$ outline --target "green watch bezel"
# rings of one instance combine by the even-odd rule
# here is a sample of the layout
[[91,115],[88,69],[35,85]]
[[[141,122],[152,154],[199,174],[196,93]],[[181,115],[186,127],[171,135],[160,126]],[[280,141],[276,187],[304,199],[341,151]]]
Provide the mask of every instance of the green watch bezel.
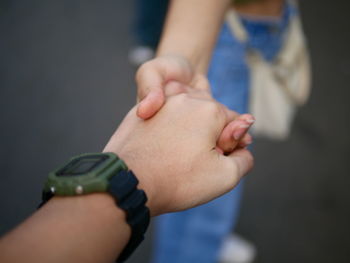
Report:
[[[118,156],[113,153],[89,153],[87,154],[82,154],[71,158],[68,162],[49,173],[47,180],[44,186],[44,192],[50,192],[56,195],[69,196],[79,195],[92,193],[99,192],[106,192],[109,184],[109,179],[114,175],[121,170],[128,170],[127,166]],[[104,160],[90,171],[84,174],[80,174],[76,176],[58,176],[59,171],[63,169],[73,162],[77,161],[86,157],[90,157],[93,156],[103,156],[108,158]]]

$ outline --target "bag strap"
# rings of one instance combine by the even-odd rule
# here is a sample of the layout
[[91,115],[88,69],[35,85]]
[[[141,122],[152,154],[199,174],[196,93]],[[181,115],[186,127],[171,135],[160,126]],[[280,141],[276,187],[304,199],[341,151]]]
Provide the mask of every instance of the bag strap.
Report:
[[231,8],[227,11],[226,16],[226,20],[228,24],[232,34],[240,41],[243,43],[247,43],[248,41],[248,34],[240,20],[236,12],[233,8]]

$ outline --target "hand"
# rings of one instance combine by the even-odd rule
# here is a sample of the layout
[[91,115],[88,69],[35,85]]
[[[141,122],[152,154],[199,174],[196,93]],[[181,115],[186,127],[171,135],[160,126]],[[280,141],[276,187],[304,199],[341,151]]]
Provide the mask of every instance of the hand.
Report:
[[[165,101],[166,94],[165,93],[165,87],[170,81],[178,83],[180,87],[190,87],[194,89],[208,89],[209,85],[201,85],[207,80],[203,75],[195,72],[188,60],[181,56],[175,55],[167,55],[158,57],[143,64],[138,70],[136,74],[136,81],[138,88],[137,100],[142,102],[138,105],[137,114],[140,118],[145,119],[151,118],[161,108]],[[176,91],[181,93],[181,90]]]
[[[142,65],[137,72],[136,76],[136,80],[138,87],[138,101],[142,100],[137,107],[137,115],[144,120],[150,118],[156,114],[164,104],[166,97],[181,93],[189,93],[198,98],[212,98],[210,92],[210,87],[207,79],[203,74],[195,73],[190,64],[184,57],[175,55],[169,55],[156,58]],[[218,140],[218,151],[225,153],[230,153],[237,146],[244,147],[252,142],[252,137],[247,132],[250,127],[253,123],[254,119],[251,115],[247,114],[241,116],[237,113],[231,111],[231,117],[237,120],[226,127]]]
[[[216,149],[223,154],[228,154],[232,152],[236,147],[243,148],[251,144],[253,140],[251,135],[247,133],[249,129],[255,121],[255,118],[250,114],[243,114],[241,115],[233,111],[227,110],[226,112],[228,118],[234,120],[227,124],[224,128],[219,137],[217,141],[217,145]],[[164,90],[165,96],[167,97],[182,93],[187,93],[190,97],[200,99],[214,100],[213,99],[209,91],[210,89],[209,84],[206,78],[198,77],[195,85],[201,87],[196,89],[187,86],[175,81],[170,81],[165,85]]]
[[209,201],[231,190],[252,167],[253,163],[253,157],[247,149],[239,149],[226,156],[221,154],[215,149],[220,133],[234,118],[234,114],[222,105],[209,98],[198,98],[190,94],[184,93],[168,97],[166,102],[160,111],[152,118],[146,121],[136,117],[137,106],[130,111],[103,151],[108,152],[113,152],[117,154],[124,160],[140,181],[140,188],[145,190],[149,199],[148,205],[153,215],[187,209]]

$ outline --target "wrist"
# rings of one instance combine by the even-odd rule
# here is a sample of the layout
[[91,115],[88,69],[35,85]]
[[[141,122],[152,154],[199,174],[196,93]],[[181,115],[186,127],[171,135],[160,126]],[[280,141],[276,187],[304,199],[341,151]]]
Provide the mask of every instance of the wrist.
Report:
[[200,58],[196,56],[197,55],[192,52],[193,53],[186,53],[185,51],[177,50],[178,49],[170,50],[166,50],[162,51],[161,48],[159,48],[156,55],[156,58],[161,58],[170,59],[179,64],[183,66],[182,67],[187,69],[187,70],[193,74],[193,72],[197,72],[199,70],[198,69]]
[[124,227],[127,239],[131,233],[131,229],[126,220],[126,214],[124,210],[115,205],[115,201],[112,196],[106,193],[93,193],[88,195],[68,196],[55,196],[49,200],[45,206],[43,206],[41,210],[46,211],[50,214],[53,213],[58,214],[69,221],[76,222],[85,222],[90,225],[102,226],[100,224],[109,225],[111,230],[118,228],[114,226]]
[[112,196],[106,193],[91,193],[93,194],[70,196],[55,196],[49,200],[47,205],[43,206],[45,207],[54,206],[59,209],[79,211],[84,213],[87,212],[93,212],[93,214],[98,215],[106,216],[108,211],[111,215],[125,218],[125,212],[117,206],[115,205],[115,201]]
[[129,241],[118,258],[118,262],[126,260],[144,238],[144,234],[149,224],[150,214],[149,210],[145,205],[147,198],[144,191],[136,190],[139,182],[123,161],[113,153],[108,153],[85,153],[73,157],[62,166],[50,172],[44,186],[41,207],[51,199],[55,198],[44,211],[51,208],[51,214],[54,206],[59,211],[66,216],[72,214],[73,220],[79,222],[83,219],[87,221],[87,225],[111,225],[113,218],[118,223],[119,227],[129,225],[125,231],[129,237]]
[[[132,231],[126,220],[126,214],[123,210],[116,206],[113,198],[109,195],[105,193],[92,193],[87,195],[65,196],[56,196],[50,199],[33,217],[29,219],[29,229],[43,245],[37,247],[47,247],[46,244],[56,244],[51,250],[43,249],[39,254],[44,255],[43,259],[41,255],[35,262],[82,262],[87,261],[112,262],[120,253],[127,244],[131,236]],[[36,247],[35,245],[29,243],[29,247]],[[33,221],[37,223],[33,227]],[[37,225],[37,232],[35,230]],[[44,237],[38,238],[43,235]]]

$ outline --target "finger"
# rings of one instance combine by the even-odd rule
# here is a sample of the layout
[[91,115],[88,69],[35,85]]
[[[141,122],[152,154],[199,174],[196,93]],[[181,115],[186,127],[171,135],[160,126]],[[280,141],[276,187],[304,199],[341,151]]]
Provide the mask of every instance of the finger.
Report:
[[[254,163],[254,159],[250,151],[246,149],[239,149],[234,151],[229,155],[227,156],[227,160],[232,162],[233,166],[233,170],[229,171],[227,171],[229,176],[231,172],[231,176],[233,176],[233,180],[239,180],[249,172],[253,167]],[[235,182],[232,183],[235,184]]]
[[143,119],[148,119],[155,115],[154,114],[160,110],[163,105],[165,101],[164,93],[163,90],[156,90],[152,91],[141,101],[137,107],[137,116]]
[[[238,146],[241,147],[246,147],[252,143],[253,141],[253,137],[247,133],[249,131],[247,131],[243,133],[243,136],[240,136],[240,134],[236,134],[236,139],[237,138],[242,137],[239,139]],[[250,114],[243,114],[239,116],[236,119],[243,120],[249,125],[248,130],[250,129],[253,124],[254,124],[255,120],[254,116]],[[235,135],[233,135],[234,136],[235,138]]]
[[255,117],[252,115],[248,113],[244,114],[242,114],[238,116],[238,119],[244,120],[249,123],[252,123],[252,125],[255,121]]
[[236,119],[227,125],[223,130],[217,142],[217,145],[225,154],[230,153],[235,149],[237,145],[245,136],[249,129],[251,125],[244,120],[242,120]]
[[[244,114],[238,116],[225,127],[218,138],[217,145],[225,154],[232,152],[237,146],[241,142],[243,142],[244,147],[251,143],[252,143],[252,136],[246,136],[249,129],[255,120],[253,116],[249,114]],[[235,113],[233,112],[229,113],[232,115],[230,119],[235,117]]]
[[141,66],[138,70],[136,74],[136,81],[138,88],[138,94],[137,96],[138,102],[141,101],[137,108],[137,116],[143,119],[147,119],[153,116],[161,107],[164,103],[165,98],[163,92],[163,74],[157,66],[157,63],[147,62]]
[[165,76],[164,75],[163,69],[158,66],[159,63],[157,63],[152,60],[152,61],[147,62],[140,67],[137,71],[135,78],[138,90],[138,95],[137,93],[138,100],[142,100],[143,99],[152,91],[162,90],[164,82]]
[[184,83],[189,83],[192,77],[193,73],[190,66],[187,62],[180,58],[162,57],[158,57],[142,65],[136,73],[136,81],[138,88],[138,100],[147,99],[147,102],[140,104],[137,111],[138,117],[145,119],[152,117],[162,106],[165,100],[164,89],[164,85],[170,80],[175,80]]
[[249,134],[247,133],[239,142],[237,146],[237,147],[242,148],[244,148],[248,146],[253,143],[253,137]]
[[169,81],[174,80],[184,84],[189,84],[192,80],[194,72],[193,73],[192,68],[188,61],[181,57],[173,56],[165,56],[159,57],[147,62],[140,67],[136,74],[136,82],[138,86],[138,95],[139,99],[143,99],[151,90],[158,89],[163,89],[165,84]]
[[[240,116],[237,112],[229,110],[226,106],[220,103],[216,102],[217,108],[221,109],[220,110],[220,115],[219,115],[216,117],[220,116],[220,118],[215,118],[219,121],[220,120],[221,121],[221,125],[217,126],[218,130],[216,130],[217,134],[216,133],[216,138],[215,143],[217,144],[218,141],[223,131],[228,124],[229,126],[229,123],[235,120]],[[232,132],[232,127],[229,127],[227,132],[226,130],[225,134],[226,134],[222,140],[225,142],[226,142],[229,136],[228,134],[231,129]],[[210,99],[211,101],[214,99]]]
[[[233,189],[237,185],[244,175],[245,175],[252,169],[254,160],[252,154],[247,149],[243,148],[242,149],[238,149],[234,151],[230,154],[226,156],[220,155],[219,153],[215,152],[216,157],[212,159],[219,161],[213,166],[215,171],[218,176],[220,173],[220,180],[214,180],[211,182],[213,186],[216,185],[217,193],[220,195],[229,191]],[[210,171],[210,168],[207,169]]]

